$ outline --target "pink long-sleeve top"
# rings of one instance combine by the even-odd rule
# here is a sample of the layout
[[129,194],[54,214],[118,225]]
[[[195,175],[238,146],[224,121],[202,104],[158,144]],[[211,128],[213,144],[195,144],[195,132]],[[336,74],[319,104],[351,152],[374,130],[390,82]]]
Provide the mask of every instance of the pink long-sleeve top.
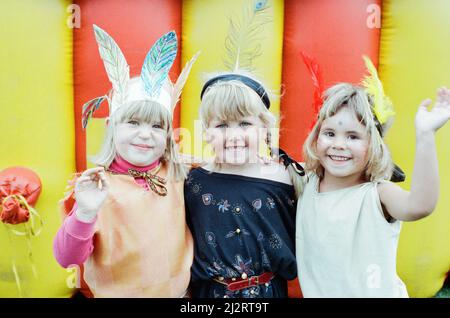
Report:
[[[88,258],[91,255],[94,248],[93,243],[93,238],[95,231],[95,224],[97,217],[88,223],[82,221],[77,218],[75,212],[77,208],[76,201],[71,211],[65,219],[54,240],[53,250],[56,260],[62,267],[67,268],[72,265],[82,265]],[[126,174],[129,168],[143,172],[151,170],[159,164],[159,160],[147,166],[141,167],[133,165],[123,159],[118,155],[108,169],[114,172]],[[148,186],[146,182],[143,178],[138,178],[134,180],[140,185],[148,190]]]

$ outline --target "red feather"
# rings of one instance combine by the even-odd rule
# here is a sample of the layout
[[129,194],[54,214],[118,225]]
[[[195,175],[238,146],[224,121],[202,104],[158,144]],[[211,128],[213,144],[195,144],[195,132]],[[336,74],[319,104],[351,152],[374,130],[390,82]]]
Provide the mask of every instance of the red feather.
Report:
[[[321,69],[319,65],[315,59],[309,56],[304,52],[302,50],[301,54],[304,62],[310,74],[313,81],[314,91],[314,95],[313,104],[314,114],[316,119],[323,102],[322,94],[324,90],[324,83]],[[317,120],[314,120],[314,124],[315,122]]]

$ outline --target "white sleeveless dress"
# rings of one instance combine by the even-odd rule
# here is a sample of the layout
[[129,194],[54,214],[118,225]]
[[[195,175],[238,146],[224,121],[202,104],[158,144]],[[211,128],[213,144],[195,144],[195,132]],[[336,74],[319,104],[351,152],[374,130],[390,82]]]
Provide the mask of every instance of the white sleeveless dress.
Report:
[[296,233],[296,252],[299,280],[304,297],[408,297],[406,287],[396,273],[396,259],[398,242],[401,225],[400,221],[389,223],[384,217],[377,189],[377,182],[369,182],[343,189],[318,194],[319,177],[312,173],[297,206]]

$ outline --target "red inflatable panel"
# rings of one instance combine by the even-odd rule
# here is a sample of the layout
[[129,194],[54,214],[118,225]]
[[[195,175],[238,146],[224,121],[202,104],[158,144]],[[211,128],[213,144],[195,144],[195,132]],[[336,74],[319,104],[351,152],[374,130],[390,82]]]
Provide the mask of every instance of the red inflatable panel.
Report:
[[284,86],[284,94],[281,100],[281,119],[280,146],[298,160],[302,160],[302,145],[309,131],[313,118],[313,88],[311,78],[302,60],[300,53],[302,51],[315,58],[322,68],[325,87],[341,81],[357,82],[361,79],[365,71],[362,55],[367,54],[377,66],[379,45],[381,9],[379,0],[302,0],[285,0],[285,16],[282,79]]
[[[131,1],[119,0],[104,0],[94,1],[80,0],[75,3],[80,6],[81,18],[81,28],[74,28],[74,66],[74,97],[76,140],[76,170],[81,171],[86,169],[86,137],[81,125],[81,114],[83,104],[89,100],[107,93],[111,86],[104,69],[103,63],[98,52],[98,47],[94,36],[92,24],[96,24],[110,34],[121,48],[130,67],[130,76],[140,75],[140,70],[146,54],[156,40],[162,35],[171,30],[176,32],[181,41],[181,0],[135,0]],[[180,71],[180,51],[170,73],[171,79],[176,79]],[[107,102],[96,112],[95,117],[106,117],[108,113]],[[177,109],[174,121],[175,128],[179,126],[179,109]],[[181,48],[181,43],[179,43],[179,51]]]
[[[380,0],[301,0],[285,0],[285,16],[283,54],[282,81],[284,88],[284,93],[281,101],[280,146],[297,160],[302,160],[302,147],[314,119],[313,102],[313,87],[311,77],[301,57],[301,50],[317,60],[321,67],[326,88],[335,83],[344,81],[353,82],[358,82],[366,71],[362,58],[363,53],[368,55],[377,66],[378,58],[381,13]],[[301,291],[298,285],[298,280],[289,281],[289,297],[302,297]]]

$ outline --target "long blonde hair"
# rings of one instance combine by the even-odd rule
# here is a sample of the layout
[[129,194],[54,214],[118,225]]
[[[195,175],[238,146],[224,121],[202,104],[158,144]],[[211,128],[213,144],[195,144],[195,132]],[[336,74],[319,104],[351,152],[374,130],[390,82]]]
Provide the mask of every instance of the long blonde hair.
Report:
[[[252,89],[239,80],[230,80],[228,81],[219,81],[208,87],[202,99],[199,112],[203,127],[207,128],[212,119],[218,118],[221,120],[229,120],[238,121],[244,117],[251,116],[255,116],[259,118],[267,130],[266,143],[269,149],[272,150],[272,140],[271,129],[275,128],[277,123],[277,117],[268,110],[257,93]],[[297,197],[301,191],[303,184],[301,178],[291,166],[288,169]],[[263,86],[260,81],[258,81],[247,73],[238,73],[251,78],[259,83]]]
[[[319,177],[323,177],[324,173],[324,169],[320,163],[316,152],[317,146],[317,141],[322,124],[324,120],[336,114],[341,108],[346,107],[352,110],[360,122],[364,125],[369,138],[368,161],[365,172],[365,180],[370,181],[390,180],[393,170],[393,163],[389,151],[376,126],[376,120],[372,111],[373,105],[372,100],[363,87],[346,83],[340,83],[328,88],[324,94],[324,103],[319,113],[317,121],[305,142],[303,148],[304,157],[307,171],[316,173]],[[387,130],[387,126],[384,126],[381,131]]]
[[115,111],[109,119],[109,122],[106,128],[106,132],[104,141],[100,150],[96,155],[89,158],[94,164],[108,168],[113,161],[117,153],[114,144],[114,132],[118,124],[126,122],[132,119],[138,119],[150,123],[155,121],[160,122],[167,133],[166,146],[165,152],[160,160],[164,163],[168,165],[168,176],[169,180],[181,181],[185,179],[187,172],[186,167],[181,163],[174,139],[172,125],[172,116],[166,108],[157,102],[150,100],[139,100],[137,101],[128,102],[126,107],[121,107]]

